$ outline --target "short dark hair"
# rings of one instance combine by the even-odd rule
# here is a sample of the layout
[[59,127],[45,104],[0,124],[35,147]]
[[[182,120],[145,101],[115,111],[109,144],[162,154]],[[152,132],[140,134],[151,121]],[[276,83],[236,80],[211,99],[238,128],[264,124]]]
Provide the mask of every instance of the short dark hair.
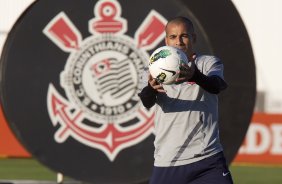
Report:
[[175,24],[180,23],[185,23],[187,25],[187,29],[188,29],[190,33],[194,33],[194,26],[192,22],[189,18],[182,16],[178,16],[168,21],[167,25],[166,23],[165,31],[167,28],[168,24],[173,23],[177,23]]

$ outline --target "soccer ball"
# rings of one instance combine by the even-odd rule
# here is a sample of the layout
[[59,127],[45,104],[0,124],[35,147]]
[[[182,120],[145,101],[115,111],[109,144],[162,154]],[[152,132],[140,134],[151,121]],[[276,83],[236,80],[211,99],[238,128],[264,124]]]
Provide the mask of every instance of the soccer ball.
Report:
[[158,82],[162,84],[169,85],[175,83],[175,80],[178,78],[180,69],[182,63],[184,63],[188,64],[188,59],[185,53],[181,50],[177,48],[169,46],[164,46],[155,50],[150,57],[149,66],[149,71],[153,78]]

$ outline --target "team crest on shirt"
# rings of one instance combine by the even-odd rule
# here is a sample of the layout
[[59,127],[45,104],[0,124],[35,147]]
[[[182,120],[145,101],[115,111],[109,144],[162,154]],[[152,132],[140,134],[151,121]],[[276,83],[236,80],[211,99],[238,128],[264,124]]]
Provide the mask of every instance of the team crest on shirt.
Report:
[[54,17],[46,26],[43,32],[46,36],[64,52],[69,54],[63,70],[60,74],[59,81],[63,93],[56,89],[54,84],[50,83],[47,95],[47,105],[50,118],[54,126],[59,127],[54,136],[55,141],[62,144],[71,137],[82,144],[89,147],[103,151],[112,162],[121,150],[139,143],[152,133],[153,123],[153,113],[143,108],[136,93],[142,88],[141,75],[149,60],[148,50],[155,48],[164,37],[163,31],[166,21],[159,13],[153,10],[145,17],[143,22],[135,32],[134,39],[126,35],[127,27],[127,20],[121,17],[121,7],[117,0],[100,0],[95,4],[94,11],[94,17],[88,23],[88,29],[91,36],[84,38],[78,29],[66,13],[61,12]]

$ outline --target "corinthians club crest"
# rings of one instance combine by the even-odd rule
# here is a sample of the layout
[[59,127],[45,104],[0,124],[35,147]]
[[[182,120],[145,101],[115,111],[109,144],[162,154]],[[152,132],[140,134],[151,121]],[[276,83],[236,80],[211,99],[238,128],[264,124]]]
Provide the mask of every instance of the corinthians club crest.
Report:
[[47,97],[47,105],[50,118],[54,126],[60,125],[54,136],[55,141],[59,143],[63,143],[71,137],[77,141],[87,146],[103,151],[112,162],[121,150],[139,143],[151,134],[153,129],[153,112],[143,108],[137,95],[142,87],[141,77],[144,69],[149,61],[149,57],[147,51],[156,47],[164,37],[164,29],[166,21],[157,11],[151,10],[146,17],[135,33],[134,38],[125,35],[127,28],[127,20],[121,17],[121,8],[119,3],[115,0],[99,0],[94,7],[94,18],[88,21],[88,29],[91,34],[88,38],[83,38],[80,32],[64,12],[61,12],[52,19],[46,26],[43,32],[46,36],[64,52],[70,53],[64,68],[59,77],[60,84],[66,94],[60,94],[51,82],[50,82]]

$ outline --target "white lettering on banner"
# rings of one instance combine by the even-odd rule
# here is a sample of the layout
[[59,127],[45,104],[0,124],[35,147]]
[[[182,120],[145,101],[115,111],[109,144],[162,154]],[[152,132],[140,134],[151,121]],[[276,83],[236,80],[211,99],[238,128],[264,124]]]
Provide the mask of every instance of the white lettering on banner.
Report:
[[[240,149],[240,154],[261,154],[267,151],[268,148],[271,141],[271,137],[267,126],[263,125],[264,124],[252,123],[249,128],[246,136],[245,145],[243,145]],[[261,137],[260,142],[258,142],[258,138]]]
[[282,155],[282,124],[280,123],[274,123],[269,126],[266,125],[261,123],[252,123],[250,126],[246,135],[245,141],[244,143],[239,150],[239,154],[247,154],[256,155],[263,154],[269,152],[270,154],[277,155]]
[[282,155],[282,125],[281,123],[279,124],[272,124],[271,127],[272,133],[273,135],[272,148],[270,152],[272,153],[270,154],[278,155]]

